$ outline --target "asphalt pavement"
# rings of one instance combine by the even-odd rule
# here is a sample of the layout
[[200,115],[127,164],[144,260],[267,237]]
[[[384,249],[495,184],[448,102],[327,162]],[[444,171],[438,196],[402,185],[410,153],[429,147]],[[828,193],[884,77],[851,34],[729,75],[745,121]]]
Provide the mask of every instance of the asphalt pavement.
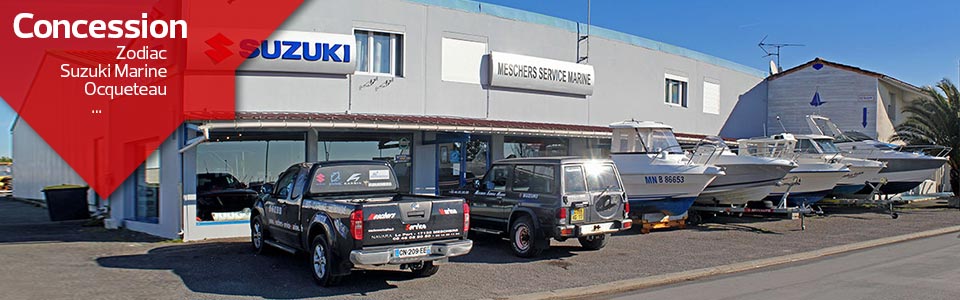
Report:
[[659,230],[646,235],[633,230],[613,236],[607,247],[599,251],[585,251],[575,241],[557,242],[539,258],[525,259],[513,256],[506,241],[487,235],[472,235],[476,243],[472,252],[442,266],[439,273],[429,278],[415,278],[394,268],[377,268],[356,271],[336,288],[321,288],[313,283],[305,257],[282,254],[253,255],[246,238],[185,243],[165,241],[146,235],[124,230],[107,230],[101,227],[84,227],[76,223],[41,222],[45,209],[20,203],[6,203],[0,198],[0,215],[19,216],[14,223],[0,219],[0,298],[19,299],[173,299],[302,298],[325,297],[340,299],[465,299],[496,298],[555,289],[580,287],[619,280],[690,270],[802,252],[867,240],[960,225],[960,211],[941,208],[903,210],[895,221],[879,210],[857,208],[827,209],[827,216],[806,218],[807,230],[800,231],[799,220],[724,217],[709,219],[706,224],[682,230]]
[[848,299],[868,299],[873,300],[896,299],[960,299],[960,236],[954,233],[929,238],[921,239],[788,265],[700,280],[612,296],[608,299],[623,300],[646,299],[687,299],[710,300],[733,299],[781,299],[785,300]]

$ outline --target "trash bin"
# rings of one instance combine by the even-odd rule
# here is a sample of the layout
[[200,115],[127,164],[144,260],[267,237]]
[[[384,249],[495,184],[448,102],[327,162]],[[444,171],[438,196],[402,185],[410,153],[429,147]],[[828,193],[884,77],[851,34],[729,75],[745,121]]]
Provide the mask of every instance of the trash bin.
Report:
[[79,185],[65,185],[48,186],[43,189],[45,196],[49,216],[52,221],[78,220],[85,219],[89,219],[90,216],[87,199],[87,193],[88,187]]

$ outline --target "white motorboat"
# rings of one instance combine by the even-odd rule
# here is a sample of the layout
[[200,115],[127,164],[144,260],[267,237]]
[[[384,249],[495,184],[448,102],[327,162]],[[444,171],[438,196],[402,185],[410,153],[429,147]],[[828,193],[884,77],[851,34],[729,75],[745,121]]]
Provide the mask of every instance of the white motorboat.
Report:
[[791,170],[782,180],[783,184],[776,186],[766,200],[778,203],[785,193],[789,192],[786,204],[792,207],[796,206],[811,205],[822,199],[831,192],[844,175],[850,173],[850,169],[844,163],[827,161],[822,158],[799,155],[795,151],[797,140],[792,134],[784,133],[769,137],[745,139],[738,140],[739,147],[738,155],[791,159],[799,165]]
[[612,131],[611,156],[618,168],[625,186],[631,208],[631,215],[638,216],[645,214],[660,213],[667,216],[675,216],[684,215],[703,189],[716,178],[725,174],[719,167],[707,164],[718,154],[716,148],[710,149],[705,147],[689,156],[682,149],[672,131],[672,127],[658,122],[642,121],[627,121],[610,124]]
[[827,162],[833,162],[845,164],[851,171],[844,175],[833,189],[830,194],[839,195],[853,194],[858,192],[866,187],[869,180],[877,178],[878,175],[885,166],[885,163],[877,161],[865,159],[842,156],[840,149],[833,143],[834,138],[822,135],[793,135],[798,140],[797,147],[797,153],[803,158],[808,158],[813,160],[820,159]]
[[[835,138],[835,143],[841,152],[848,157],[875,160],[885,163],[886,167],[876,176],[869,179],[870,183],[875,185],[885,178],[887,182],[880,187],[880,194],[896,194],[908,191],[918,186],[924,181],[932,178],[935,174],[947,161],[946,155],[950,152],[951,148],[937,145],[902,146],[879,141],[862,133],[854,131],[842,131],[828,118],[817,115],[807,115],[807,121],[810,129],[816,134],[831,136]],[[871,188],[864,188],[859,193],[871,193]]]
[[748,202],[761,200],[773,192],[778,183],[793,169],[798,165],[792,161],[778,158],[755,156],[746,156],[738,155],[729,149],[725,143],[718,138],[710,138],[704,142],[717,145],[723,151],[711,163],[723,169],[726,175],[719,177],[707,186],[695,202],[700,205],[734,205],[739,206],[744,205]]

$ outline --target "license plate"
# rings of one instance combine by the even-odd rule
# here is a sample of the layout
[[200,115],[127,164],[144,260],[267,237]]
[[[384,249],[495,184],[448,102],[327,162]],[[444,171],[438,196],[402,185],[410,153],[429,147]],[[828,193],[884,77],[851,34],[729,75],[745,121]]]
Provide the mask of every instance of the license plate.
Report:
[[394,252],[394,257],[400,258],[411,257],[425,256],[431,254],[431,246],[423,246],[419,247],[415,247],[395,249]]
[[585,219],[584,216],[585,209],[583,208],[575,208],[573,211],[572,217],[572,221],[582,221]]
[[584,235],[597,233],[604,232],[608,232],[613,231],[613,225],[612,221],[607,223],[595,224],[589,225],[585,225],[581,226],[581,234]]

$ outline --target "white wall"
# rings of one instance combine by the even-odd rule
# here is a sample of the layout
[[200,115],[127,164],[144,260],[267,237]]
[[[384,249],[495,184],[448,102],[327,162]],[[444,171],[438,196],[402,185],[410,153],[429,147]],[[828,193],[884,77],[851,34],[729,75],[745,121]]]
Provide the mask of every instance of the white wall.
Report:
[[[768,132],[772,134],[783,131],[775,118],[779,115],[787,131],[794,133],[810,133],[805,116],[811,114],[819,114],[830,118],[842,130],[859,131],[872,136],[877,136],[877,122],[878,108],[877,101],[878,80],[874,77],[825,65],[819,71],[810,66],[768,81],[768,111],[767,116]],[[814,94],[819,91],[821,101],[827,102],[818,108],[810,105]],[[868,121],[866,128],[862,124],[863,107],[867,107]]]
[[11,140],[12,144],[12,154],[15,159],[13,166],[14,174],[14,188],[13,195],[20,198],[37,199],[45,199],[41,190],[46,186],[64,184],[86,185],[79,175],[41,138],[37,134],[22,118],[18,118],[13,131]]

